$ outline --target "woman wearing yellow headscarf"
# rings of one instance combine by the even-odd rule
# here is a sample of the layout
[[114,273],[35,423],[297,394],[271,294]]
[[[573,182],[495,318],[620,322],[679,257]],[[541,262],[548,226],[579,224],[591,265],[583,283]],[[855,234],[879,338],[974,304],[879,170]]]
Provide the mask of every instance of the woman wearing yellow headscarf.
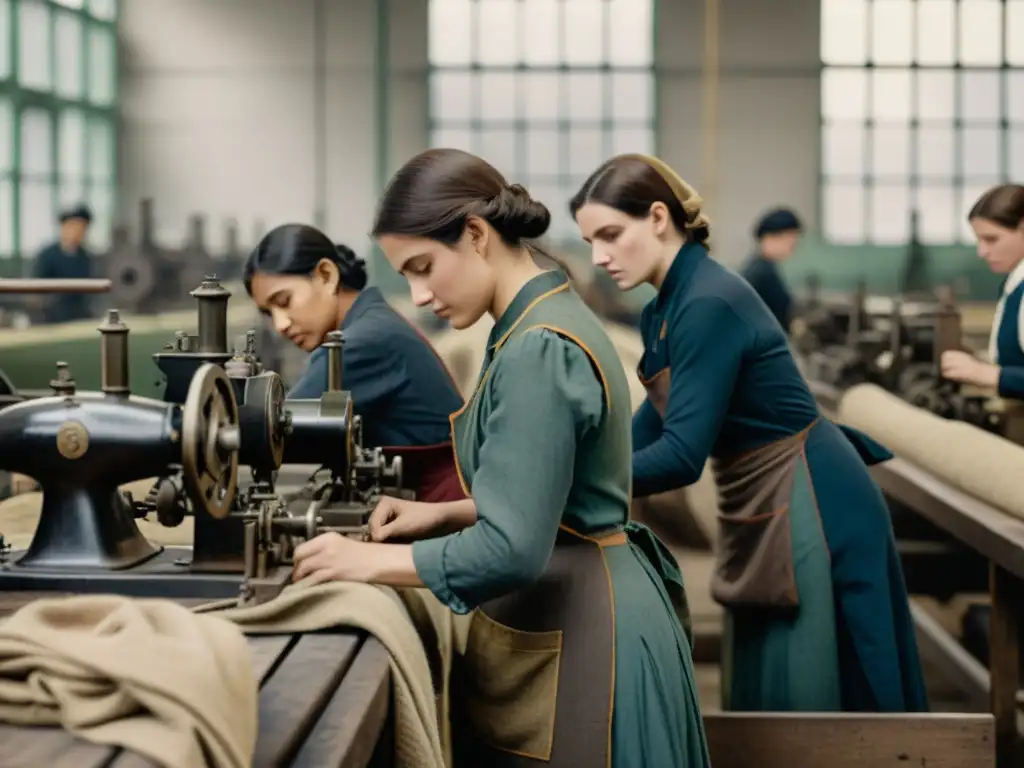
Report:
[[645,349],[638,372],[649,394],[633,421],[633,493],[641,497],[693,484],[711,456],[720,495],[720,543],[712,596],[727,609],[723,669],[723,707],[734,710],[789,711],[921,711],[927,706],[905,586],[885,502],[866,467],[892,455],[864,435],[824,420],[793,359],[783,330],[748,282],[708,257],[709,223],[698,194],[662,161],[642,155],[622,155],[609,160],[590,176],[569,205],[585,240],[592,245],[594,265],[605,269],[623,291],[649,283],[659,295],[645,307],[640,323]]

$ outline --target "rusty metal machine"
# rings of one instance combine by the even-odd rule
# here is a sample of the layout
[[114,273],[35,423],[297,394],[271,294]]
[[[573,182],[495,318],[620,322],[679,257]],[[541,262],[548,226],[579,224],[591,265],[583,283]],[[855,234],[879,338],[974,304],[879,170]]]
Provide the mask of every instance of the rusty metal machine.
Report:
[[[60,367],[50,396],[12,405],[0,412],[0,468],[34,476],[43,487],[43,510],[33,542],[25,552],[0,554],[0,590],[104,591],[140,596],[269,599],[290,582],[292,541],[330,531],[362,537],[370,513],[384,490],[401,494],[401,460],[387,463],[381,450],[362,447],[359,420],[353,417],[351,395],[341,389],[342,338],[339,331],[329,339],[330,390],[316,400],[284,400],[279,378],[255,364],[231,366],[248,354],[225,356],[220,313],[208,311],[215,301],[227,308],[223,295],[208,285],[201,298],[199,344],[187,367],[179,356],[172,366],[180,377],[189,369],[189,383],[181,403],[132,396],[127,378],[127,327],[114,309],[100,329],[103,383],[100,393],[78,392],[66,366]],[[159,547],[144,539],[134,520],[153,514],[164,526],[176,526],[192,515],[195,527],[193,548]],[[275,488],[275,474],[284,461],[321,467],[296,494],[281,494]],[[146,500],[136,501],[117,489],[124,483],[155,476],[158,480]],[[252,482],[239,487],[239,464],[252,468]],[[223,364],[201,358],[220,358]]]

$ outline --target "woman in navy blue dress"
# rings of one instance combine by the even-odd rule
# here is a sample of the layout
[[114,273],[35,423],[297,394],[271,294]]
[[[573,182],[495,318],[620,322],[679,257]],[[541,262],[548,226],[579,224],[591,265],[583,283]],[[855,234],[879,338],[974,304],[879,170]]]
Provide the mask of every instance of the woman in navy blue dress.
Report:
[[711,456],[720,495],[720,544],[711,594],[727,609],[723,663],[723,707],[735,710],[792,711],[921,711],[927,704],[905,586],[886,504],[866,465],[892,456],[866,436],[824,420],[789,351],[785,332],[746,280],[708,257],[710,227],[697,194],[664,163],[642,155],[624,155],[604,163],[585,183],[569,205],[585,240],[592,245],[594,265],[606,269],[622,290],[650,283],[659,293],[644,309],[640,325],[645,348],[638,372],[649,394],[633,419],[633,493],[641,497],[693,484]]
[[1002,398],[1024,399],[1024,275],[1024,186],[1010,184],[994,187],[981,196],[968,214],[968,220],[977,238],[977,252],[995,274],[1005,275],[991,333],[988,351],[989,363],[962,351],[948,351],[944,353],[941,362],[943,376],[950,380],[995,389]]

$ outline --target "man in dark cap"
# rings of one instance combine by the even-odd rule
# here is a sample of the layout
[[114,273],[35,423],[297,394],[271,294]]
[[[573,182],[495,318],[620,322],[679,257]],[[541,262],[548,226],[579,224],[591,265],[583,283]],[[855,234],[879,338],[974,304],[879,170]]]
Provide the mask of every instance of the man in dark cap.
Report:
[[[74,279],[91,277],[92,257],[83,244],[93,214],[86,205],[78,205],[62,212],[59,218],[60,226],[59,239],[40,250],[33,264],[32,276],[38,278]],[[90,318],[92,314],[88,296],[84,294],[59,294],[44,297],[42,304],[44,323],[58,323]]]
[[792,297],[779,269],[779,264],[791,257],[795,250],[802,232],[801,222],[793,211],[782,207],[768,212],[759,219],[754,231],[758,244],[758,250],[744,266],[741,273],[761,297],[786,332],[790,330],[792,304]]

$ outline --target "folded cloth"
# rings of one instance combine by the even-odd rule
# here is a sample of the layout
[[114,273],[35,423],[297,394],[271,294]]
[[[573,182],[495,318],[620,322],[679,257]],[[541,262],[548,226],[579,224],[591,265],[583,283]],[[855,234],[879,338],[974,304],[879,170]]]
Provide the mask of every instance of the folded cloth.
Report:
[[271,634],[315,631],[337,626],[360,629],[376,637],[389,652],[395,714],[395,763],[398,768],[444,768],[445,762],[439,731],[431,665],[418,632],[399,595],[391,588],[348,582],[333,582],[311,586],[300,582],[286,588],[273,600],[254,606],[224,608],[224,602],[195,609],[234,622],[247,634]]
[[172,601],[132,599],[118,596],[92,595],[39,599],[24,606],[0,624],[0,721],[16,725],[58,725],[90,742],[124,747],[168,768],[248,768],[252,764],[258,728],[257,686],[248,645],[239,628],[218,617],[199,615]]

